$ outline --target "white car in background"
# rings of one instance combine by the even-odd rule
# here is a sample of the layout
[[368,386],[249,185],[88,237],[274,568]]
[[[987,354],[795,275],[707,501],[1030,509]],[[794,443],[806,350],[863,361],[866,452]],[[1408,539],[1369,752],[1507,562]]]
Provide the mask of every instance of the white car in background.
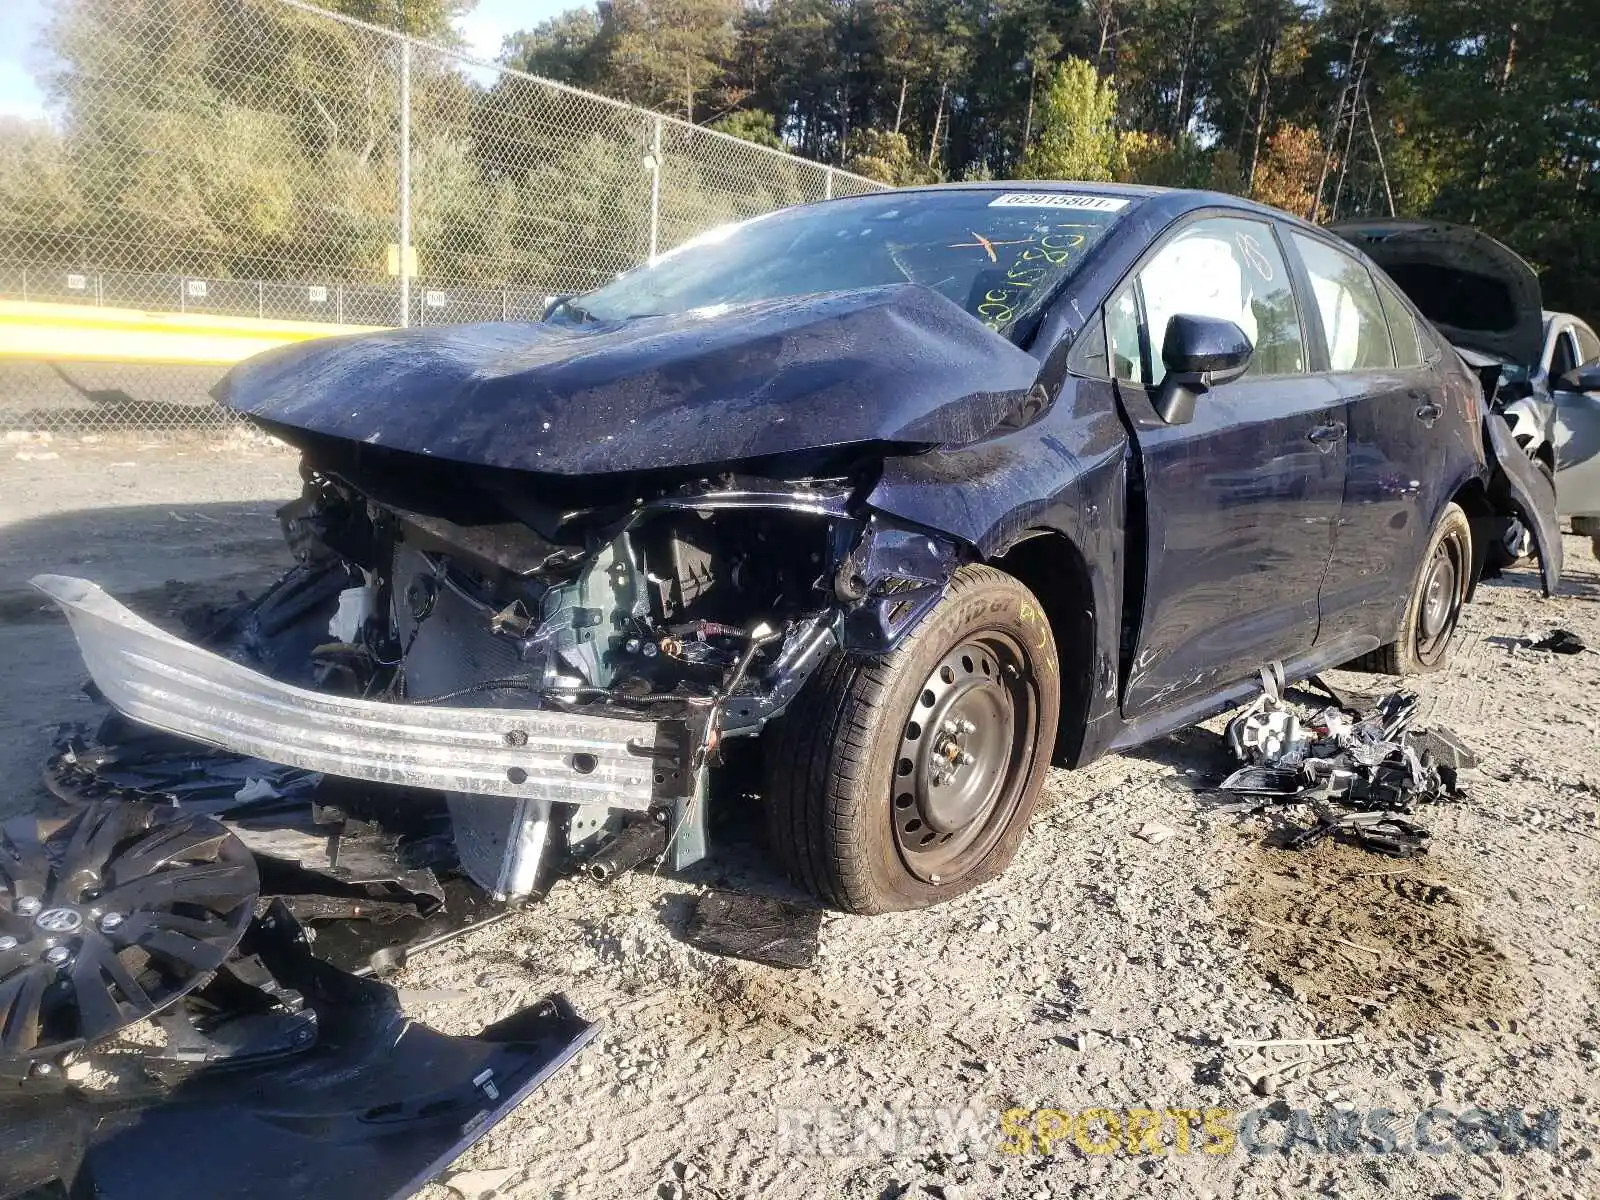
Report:
[[[1393,278],[1482,378],[1486,398],[1504,416],[1518,445],[1555,480],[1559,513],[1571,518],[1573,533],[1589,536],[1596,557],[1600,559],[1600,335],[1573,314],[1543,311],[1538,277],[1531,266],[1502,243],[1470,227],[1423,220],[1389,219],[1341,223],[1332,230],[1361,248]],[[1503,566],[1531,553],[1529,534],[1518,522],[1510,523],[1499,554]]]
[[1560,512],[1571,517],[1574,533],[1589,535],[1596,558],[1600,558],[1600,338],[1590,326],[1568,313],[1546,313],[1546,340],[1540,370],[1547,391],[1542,398],[1539,391],[1530,396],[1526,405],[1534,410],[1537,427],[1547,432],[1545,442],[1552,447]]

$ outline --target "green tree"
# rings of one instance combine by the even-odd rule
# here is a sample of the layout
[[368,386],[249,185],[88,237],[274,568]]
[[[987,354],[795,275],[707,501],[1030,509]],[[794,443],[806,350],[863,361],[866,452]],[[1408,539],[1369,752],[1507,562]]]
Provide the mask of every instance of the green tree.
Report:
[[0,120],[0,244],[12,247],[11,254],[35,260],[69,260],[72,256],[72,235],[83,218],[84,209],[63,139],[45,122],[3,116]]
[[736,23],[740,10],[740,0],[601,0],[601,72],[607,90],[625,100],[695,120],[699,96],[718,78],[734,48]]
[[914,153],[905,134],[873,129],[860,129],[852,133],[846,149],[845,166],[852,172],[883,183],[898,186],[938,182],[938,174]]
[[603,86],[607,81],[599,77],[602,24],[598,11],[589,7],[568,10],[537,25],[533,29],[515,32],[504,39],[500,59],[508,65],[537,76],[581,87]]
[[710,124],[710,128],[768,148],[781,150],[785,148],[777,132],[775,119],[771,114],[760,110],[740,110]]
[[1090,62],[1075,57],[1057,68],[1038,111],[1038,135],[1025,151],[1017,174],[1022,178],[1092,180],[1110,180],[1119,164],[1118,139],[1114,124],[1117,110],[1117,92],[1110,80],[1103,80]]

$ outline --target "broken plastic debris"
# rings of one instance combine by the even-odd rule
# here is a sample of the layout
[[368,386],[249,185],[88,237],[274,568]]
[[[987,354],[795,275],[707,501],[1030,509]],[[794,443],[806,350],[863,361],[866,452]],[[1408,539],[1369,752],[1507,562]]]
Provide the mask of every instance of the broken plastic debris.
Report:
[[1363,712],[1346,707],[1354,699],[1322,685],[1338,704],[1304,717],[1281,699],[1282,682],[1275,670],[1262,675],[1263,695],[1227,726],[1227,740],[1236,757],[1245,764],[1217,785],[1218,790],[1245,798],[1218,806],[1218,813],[1251,814],[1271,807],[1310,804],[1316,821],[1292,833],[1284,844],[1293,849],[1304,849],[1331,835],[1385,855],[1406,856],[1426,851],[1429,832],[1407,816],[1415,805],[1460,796],[1462,774],[1476,765],[1476,757],[1451,731],[1411,729],[1420,704],[1416,695],[1401,690],[1375,700],[1362,698]]
[[1221,790],[1258,795],[1281,796],[1294,796],[1302,787],[1301,773],[1292,769],[1272,767],[1246,766],[1234,772],[1218,785]]
[[277,798],[279,794],[278,790],[267,780],[253,776],[247,778],[246,782],[235,794],[234,799],[242,803]]
[[777,899],[712,890],[699,899],[684,938],[690,944],[709,953],[727,955],[773,966],[800,969],[815,964],[822,915],[821,910]]
[[361,631],[372,614],[373,589],[369,584],[342,590],[339,594],[337,610],[328,625],[328,634],[341,644],[359,644]]
[[1583,652],[1588,648],[1580,637],[1571,631],[1564,629],[1554,629],[1545,637],[1537,641],[1523,639],[1520,643],[1524,648],[1566,655],[1575,655]]
[[1154,822],[1147,822],[1140,827],[1135,836],[1153,845],[1160,845],[1175,835],[1177,831],[1169,826]]

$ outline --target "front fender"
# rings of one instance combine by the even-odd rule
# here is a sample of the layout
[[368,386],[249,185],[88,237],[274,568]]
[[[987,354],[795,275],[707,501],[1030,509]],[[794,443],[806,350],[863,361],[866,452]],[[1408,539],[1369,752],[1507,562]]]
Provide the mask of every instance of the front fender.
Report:
[[1553,595],[1559,583],[1563,552],[1554,484],[1517,445],[1504,418],[1498,414],[1485,411],[1482,421],[1487,464],[1487,488],[1490,501],[1500,515],[1519,518],[1530,531],[1537,548],[1544,595]]

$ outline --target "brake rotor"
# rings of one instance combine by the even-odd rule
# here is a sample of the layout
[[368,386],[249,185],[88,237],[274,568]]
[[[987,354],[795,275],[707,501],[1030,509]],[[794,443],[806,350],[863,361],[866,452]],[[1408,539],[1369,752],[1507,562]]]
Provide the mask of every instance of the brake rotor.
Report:
[[107,1036],[155,1013],[207,981],[238,944],[252,916],[260,885],[254,860],[241,841],[215,819],[147,803],[108,801],[87,806],[55,828],[33,817],[15,819],[0,827],[0,1062],[45,1060]]

